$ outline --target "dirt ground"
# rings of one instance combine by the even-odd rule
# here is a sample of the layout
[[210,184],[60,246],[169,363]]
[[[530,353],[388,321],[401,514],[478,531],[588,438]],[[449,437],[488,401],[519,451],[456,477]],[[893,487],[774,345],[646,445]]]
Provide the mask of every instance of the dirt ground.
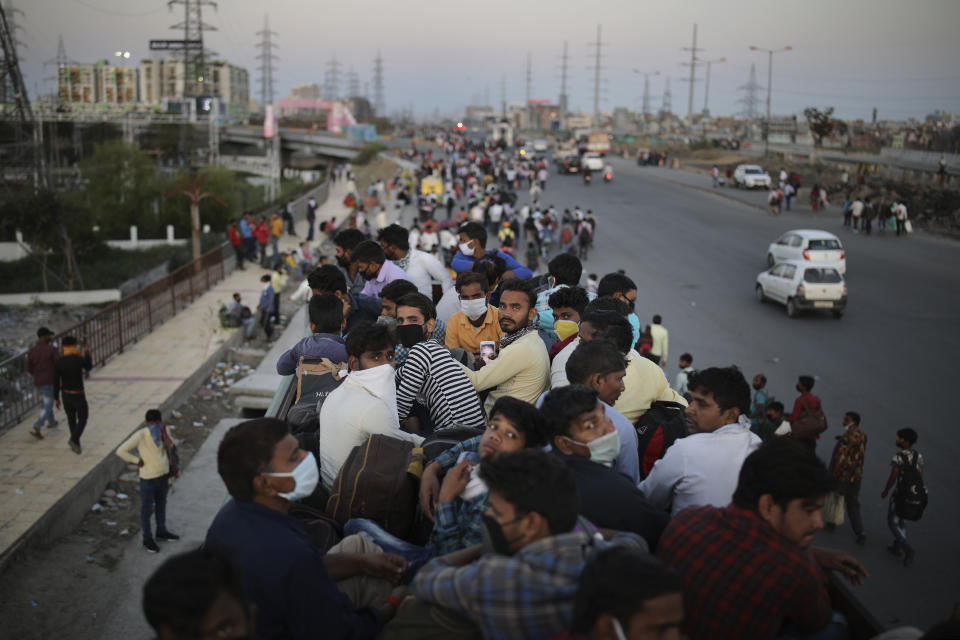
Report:
[[[0,636],[21,639],[71,638],[92,640],[101,638],[101,629],[120,594],[112,575],[121,561],[130,539],[140,537],[138,476],[136,466],[128,465],[120,477],[112,482],[74,530],[47,548],[29,548],[22,551],[10,563],[0,579]],[[220,419],[239,416],[238,410],[231,405],[224,391],[230,384],[253,372],[248,365],[225,362],[180,406],[163,417],[177,443],[182,466],[186,467]],[[249,347],[263,347],[258,337]]]
[[36,332],[39,327],[45,326],[57,333],[77,324],[96,313],[100,308],[94,306],[39,305],[30,307],[10,306],[0,306],[0,360],[30,348],[37,339]]

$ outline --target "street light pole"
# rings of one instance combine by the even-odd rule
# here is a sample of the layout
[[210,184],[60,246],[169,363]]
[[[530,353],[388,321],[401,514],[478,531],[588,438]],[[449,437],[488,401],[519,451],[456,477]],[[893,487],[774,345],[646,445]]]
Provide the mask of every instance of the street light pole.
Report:
[[722,63],[726,61],[724,57],[718,59],[706,61],[707,69],[706,73],[704,106],[703,111],[703,116],[706,117],[709,115],[708,105],[710,82],[711,67],[713,63]]
[[752,51],[762,51],[768,53],[768,81],[766,105],[766,115],[767,133],[765,137],[764,155],[767,155],[769,146],[769,133],[771,113],[771,100],[772,78],[772,68],[773,54],[792,50],[792,46],[786,46],[780,49],[773,50],[760,48],[761,47],[751,46],[748,48]]

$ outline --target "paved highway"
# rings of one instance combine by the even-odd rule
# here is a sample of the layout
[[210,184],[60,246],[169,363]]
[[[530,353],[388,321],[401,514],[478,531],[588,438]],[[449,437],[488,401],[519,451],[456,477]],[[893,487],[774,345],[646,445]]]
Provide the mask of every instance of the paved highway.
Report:
[[[865,547],[857,546],[848,523],[833,533],[819,532],[815,544],[854,551],[872,575],[856,592],[884,624],[914,624],[924,627],[946,617],[960,593],[960,555],[954,535],[960,523],[960,475],[958,438],[950,431],[956,423],[947,403],[960,379],[955,368],[960,358],[960,244],[919,234],[904,238],[855,235],[843,232],[838,208],[826,214],[794,213],[772,218],[753,206],[663,180],[675,171],[650,171],[625,160],[611,159],[616,175],[613,183],[585,186],[578,176],[551,175],[542,202],[562,208],[577,205],[593,209],[598,219],[597,238],[584,272],[602,274],[622,267],[638,284],[637,312],[644,323],[659,312],[670,332],[668,377],[675,376],[677,357],[686,350],[693,354],[695,368],[736,363],[750,380],[755,373],[766,373],[771,393],[790,409],[796,395],[794,387],[798,374],[818,376],[815,392],[822,398],[831,428],[821,439],[817,454],[829,458],[845,410],[860,411],[869,438],[861,499],[868,540]],[[753,293],[756,274],[763,268],[767,244],[788,229],[816,227],[837,233],[847,247],[849,306],[842,321],[828,313],[789,319],[781,305],[757,303]],[[894,431],[909,425],[920,433],[917,449],[924,454],[931,503],[922,522],[909,524],[908,535],[917,547],[916,563],[907,570],[884,549],[893,540],[886,527],[886,502],[879,500],[895,450]]]

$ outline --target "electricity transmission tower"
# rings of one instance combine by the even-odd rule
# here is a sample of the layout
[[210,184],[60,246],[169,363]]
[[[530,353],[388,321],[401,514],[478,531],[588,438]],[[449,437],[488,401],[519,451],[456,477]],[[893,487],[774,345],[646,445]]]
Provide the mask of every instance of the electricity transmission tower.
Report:
[[342,65],[337,59],[334,52],[332,59],[327,62],[327,71],[325,72],[324,89],[324,98],[328,100],[336,100],[340,97],[339,93],[340,87],[340,68]]
[[660,112],[660,116],[672,114],[672,101],[671,80],[670,76],[666,76],[666,82]]
[[568,104],[567,85],[568,63],[568,42],[564,40],[561,68],[561,89],[559,99],[559,121],[561,130],[565,127],[566,116]]
[[595,47],[593,70],[594,72],[594,97],[593,104],[594,126],[600,126],[599,106],[601,86],[601,69],[602,49],[603,45],[601,24],[597,24],[597,30],[596,41],[588,44]]
[[257,57],[259,61],[258,69],[260,73],[261,95],[261,107],[265,109],[268,104],[272,104],[274,100],[275,81],[273,76],[274,68],[274,61],[279,58],[273,54],[273,48],[278,46],[272,39],[278,34],[270,29],[268,16],[264,15],[264,28],[256,33],[261,39],[257,46],[259,50]]
[[175,30],[183,30],[183,40],[189,43],[183,50],[185,69],[185,76],[184,95],[189,96],[200,96],[208,93],[205,88],[210,79],[206,64],[206,58],[207,54],[213,55],[215,52],[205,50],[203,42],[203,31],[217,31],[216,27],[203,22],[202,13],[204,7],[211,7],[216,11],[217,3],[210,0],[168,0],[168,7],[172,10],[174,5],[184,5],[184,20],[170,27]]
[[383,63],[380,51],[378,50],[377,55],[374,61],[374,111],[378,117],[386,117],[386,107],[384,94],[383,73]]
[[751,64],[749,79],[747,83],[738,87],[739,91],[743,92],[743,97],[736,102],[743,105],[743,109],[740,113],[743,117],[749,120],[756,120],[760,115],[760,106],[761,100],[760,91],[764,88],[756,81],[756,73],[755,64]]
[[359,74],[351,66],[347,73],[347,97],[350,98],[358,97],[360,94]]
[[3,118],[9,123],[0,133],[0,181],[9,184],[33,183],[34,188],[46,187],[47,179],[42,151],[42,133],[34,118],[19,63],[16,36],[8,19],[9,4],[6,8],[0,7],[0,44],[3,60],[0,70],[0,84],[3,88],[2,99]]
[[[23,29],[17,22],[17,15],[24,16],[23,12],[17,8],[8,0],[3,7],[5,13],[13,50],[17,55],[18,65],[21,60],[20,50],[27,47],[19,38],[19,33]],[[11,84],[9,76],[5,76],[3,81],[0,85],[0,101],[4,106],[4,111],[8,110],[6,105],[10,104],[15,96],[15,87]]]

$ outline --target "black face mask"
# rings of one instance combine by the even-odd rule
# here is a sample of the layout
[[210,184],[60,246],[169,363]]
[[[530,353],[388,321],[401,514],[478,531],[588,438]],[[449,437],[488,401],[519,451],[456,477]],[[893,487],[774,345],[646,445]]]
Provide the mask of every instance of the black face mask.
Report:
[[396,325],[396,335],[398,340],[404,347],[409,348],[424,340],[424,326],[417,324]]
[[[484,524],[484,528],[482,532],[483,545],[486,550],[502,555],[512,555],[511,548],[511,543],[506,537],[503,531],[502,525],[495,519],[483,513],[482,517]],[[513,524],[521,518],[517,518],[507,524]]]

